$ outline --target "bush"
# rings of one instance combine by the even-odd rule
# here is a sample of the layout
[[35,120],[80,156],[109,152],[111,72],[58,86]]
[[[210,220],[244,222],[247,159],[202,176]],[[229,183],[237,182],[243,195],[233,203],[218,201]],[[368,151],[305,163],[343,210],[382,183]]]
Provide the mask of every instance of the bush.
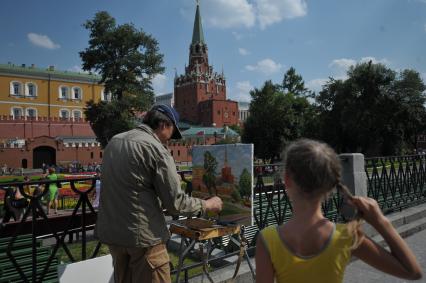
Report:
[[241,196],[238,190],[236,189],[234,189],[231,194],[231,197],[234,202],[239,202],[241,200]]

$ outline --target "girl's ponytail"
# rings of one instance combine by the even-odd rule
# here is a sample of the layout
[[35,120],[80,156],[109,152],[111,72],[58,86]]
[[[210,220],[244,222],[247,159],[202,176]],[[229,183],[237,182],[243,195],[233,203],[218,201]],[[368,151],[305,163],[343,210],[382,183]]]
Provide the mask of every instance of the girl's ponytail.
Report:
[[[358,248],[362,241],[365,236],[362,230],[361,223],[362,225],[362,219],[361,217],[358,213],[354,218],[347,223],[347,226],[348,234],[353,236],[353,243],[351,247],[351,250]],[[338,192],[342,193],[343,197],[349,200],[353,199],[353,196],[347,187],[339,181],[336,186],[336,188]]]

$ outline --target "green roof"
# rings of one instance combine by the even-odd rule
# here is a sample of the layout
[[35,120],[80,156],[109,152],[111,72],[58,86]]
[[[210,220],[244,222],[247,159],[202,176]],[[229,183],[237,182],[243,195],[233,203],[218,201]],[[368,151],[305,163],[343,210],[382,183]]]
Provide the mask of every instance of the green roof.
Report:
[[192,43],[193,45],[199,43],[205,44],[204,39],[202,24],[201,18],[199,10],[199,5],[197,1],[196,15],[195,16],[193,34],[192,39]]
[[98,75],[92,74],[67,71],[56,70],[48,68],[39,68],[34,66],[30,66],[20,65],[22,66],[11,64],[0,64],[0,73],[7,73],[23,75],[34,76],[41,76],[46,77],[50,75],[53,78],[77,80],[81,80],[93,82],[94,81],[98,81],[102,78]]
[[[225,130],[224,128],[206,127],[192,127],[182,132],[182,136],[184,137],[203,136],[203,135],[208,136],[214,136],[215,131],[219,136],[220,136],[225,134]],[[238,133],[228,127],[226,132],[226,136],[232,136],[236,137],[239,136]]]

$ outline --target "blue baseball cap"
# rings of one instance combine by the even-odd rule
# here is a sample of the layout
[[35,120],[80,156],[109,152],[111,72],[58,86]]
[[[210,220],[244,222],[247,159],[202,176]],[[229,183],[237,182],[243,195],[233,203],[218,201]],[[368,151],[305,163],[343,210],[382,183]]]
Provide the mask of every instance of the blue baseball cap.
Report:
[[171,137],[171,139],[182,139],[182,136],[180,130],[178,126],[179,119],[179,115],[177,111],[173,108],[167,105],[163,104],[161,104],[153,106],[151,110],[155,110],[160,112],[167,116],[170,119],[174,126],[174,131]]

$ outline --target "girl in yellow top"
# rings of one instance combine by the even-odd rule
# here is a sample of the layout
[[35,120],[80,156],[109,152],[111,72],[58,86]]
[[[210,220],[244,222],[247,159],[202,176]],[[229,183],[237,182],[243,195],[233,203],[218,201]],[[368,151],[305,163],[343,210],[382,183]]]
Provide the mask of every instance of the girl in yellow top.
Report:
[[[341,184],[341,168],[340,161],[336,153],[327,144],[305,139],[292,143],[287,149],[285,156],[285,169],[284,180],[287,193],[292,202],[293,212],[292,218],[285,224],[278,226],[270,226],[261,231],[257,241],[256,252],[256,282],[264,282],[307,283],[311,282],[324,283],[342,282],[345,269],[352,255],[357,257],[373,267],[395,276],[407,279],[418,279],[422,277],[421,269],[413,253],[388,220],[382,213],[376,201],[370,198],[350,196],[345,186]],[[390,252],[378,245],[369,238],[362,235],[357,221],[346,224],[334,224],[323,216],[321,210],[321,203],[334,188],[338,189],[349,198],[349,203],[357,208],[359,215],[382,235],[390,248]]]

